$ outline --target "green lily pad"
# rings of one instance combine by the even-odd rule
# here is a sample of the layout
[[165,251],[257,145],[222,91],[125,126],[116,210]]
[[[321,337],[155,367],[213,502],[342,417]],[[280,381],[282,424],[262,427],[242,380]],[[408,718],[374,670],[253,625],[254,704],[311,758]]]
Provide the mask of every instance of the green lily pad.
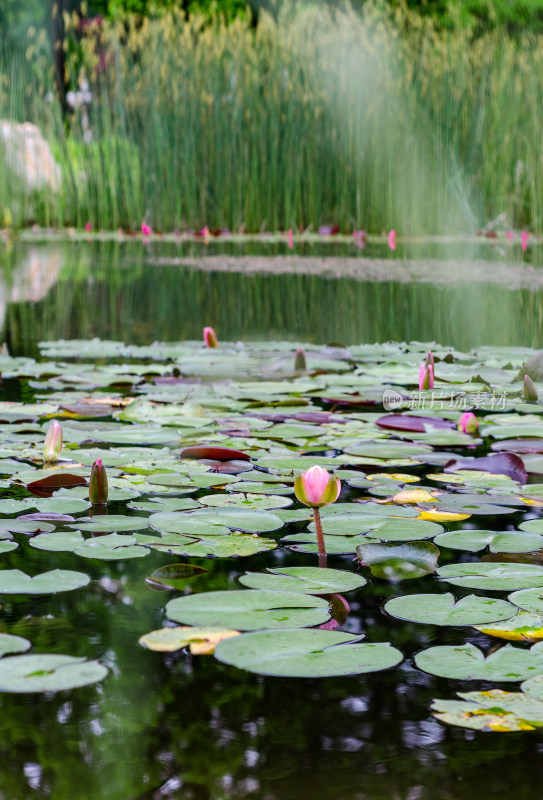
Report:
[[219,510],[202,508],[192,512],[168,512],[153,514],[149,519],[150,526],[157,530],[166,532],[188,534],[204,534],[213,526],[219,527],[224,526],[230,529],[251,533],[259,533],[277,530],[283,526],[282,520],[276,515],[266,511],[260,511],[248,509],[224,508]]
[[436,570],[439,578],[455,585],[468,588],[487,590],[506,591],[517,590],[526,588],[543,587],[543,567],[531,564],[519,563],[480,562],[476,563],[448,564]]
[[[156,537],[146,537],[145,545],[156,551],[174,555],[184,555],[188,557],[200,557],[204,558],[213,557],[221,558],[234,557],[246,557],[261,552],[275,549],[277,545],[274,540],[247,534],[226,532],[226,535],[197,539],[176,534],[166,535],[160,538]],[[143,542],[136,534],[136,540]]]
[[134,536],[114,534],[88,539],[74,549],[74,554],[87,558],[106,560],[113,560],[137,558],[148,556],[150,550],[137,544],[137,541]]
[[148,585],[163,589],[174,589],[179,590],[190,584],[193,580],[207,573],[205,568],[189,564],[182,563],[178,564],[168,564],[156,570],[149,576],[145,579]]
[[85,540],[80,532],[51,532],[37,535],[30,540],[30,546],[40,550],[55,552],[74,552],[76,548],[84,544]]
[[231,507],[261,510],[265,510],[288,507],[293,503],[293,499],[277,495],[262,495],[246,493],[238,493],[228,494],[219,494],[207,495],[197,498],[202,505],[212,507]]
[[393,616],[401,619],[424,624],[431,624],[443,626],[469,626],[505,620],[515,616],[518,611],[515,606],[506,601],[472,595],[463,598],[455,602],[454,596],[450,593],[445,594],[416,594],[393,598],[385,604],[384,609]]
[[0,554],[10,552],[18,548],[18,544],[12,541],[6,540],[0,540]]
[[312,567],[291,567],[293,568],[267,569],[270,574],[247,572],[238,579],[241,584],[250,588],[274,591],[282,591],[299,592],[317,595],[348,592],[364,586],[367,582],[364,578],[353,573],[340,570]]
[[241,591],[219,591],[195,594],[174,599],[167,604],[166,611],[168,618],[181,623],[192,625],[219,626],[239,630],[253,630],[265,628],[286,628],[296,626],[310,626],[322,624],[330,618],[328,602],[321,598],[305,594],[252,590]]
[[486,658],[480,649],[469,643],[461,646],[442,646],[432,647],[415,655],[415,663],[418,668],[433,675],[450,679],[465,680],[505,681],[510,682],[525,680],[537,674],[543,673],[543,643],[537,643],[527,650],[507,645],[489,654]]
[[87,585],[90,581],[90,577],[84,573],[68,570],[54,570],[42,573],[32,577],[17,569],[0,570],[0,594],[49,594],[74,590]]
[[7,654],[24,652],[32,646],[30,641],[22,637],[18,636],[1,633],[0,636],[0,657],[1,657]]
[[543,548],[543,536],[536,534],[513,532],[502,532],[466,530],[465,531],[451,532],[441,534],[434,538],[435,544],[444,547],[472,552],[478,552],[488,547],[490,551],[495,553],[500,552],[506,553],[531,552]]
[[145,530],[148,526],[148,519],[143,517],[118,515],[103,514],[92,517],[88,517],[80,518],[73,524],[68,525],[69,528],[91,533],[102,532],[118,532],[140,530]]
[[373,576],[387,580],[396,581],[421,577],[436,571],[439,555],[439,549],[427,541],[420,541],[401,545],[364,543],[357,546],[356,551],[359,559],[363,565],[368,565]]
[[33,692],[53,692],[67,690],[92,684],[102,680],[107,674],[107,668],[97,661],[87,661],[83,658],[52,654],[37,654],[10,657],[0,660],[0,692],[24,693]]
[[508,598],[509,602],[522,609],[530,612],[534,614],[543,615],[543,588],[528,588],[511,593]]
[[337,631],[300,629],[300,630],[265,631],[247,634],[222,641],[215,650],[215,657],[223,663],[258,674],[274,676],[310,678],[360,674],[388,669],[400,663],[403,657],[401,653],[387,643],[359,643],[361,637]]

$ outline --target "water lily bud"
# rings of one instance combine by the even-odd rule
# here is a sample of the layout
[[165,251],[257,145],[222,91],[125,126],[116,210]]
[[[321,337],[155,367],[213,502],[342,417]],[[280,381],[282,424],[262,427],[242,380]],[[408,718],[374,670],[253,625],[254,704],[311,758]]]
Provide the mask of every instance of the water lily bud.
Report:
[[212,327],[206,326],[203,330],[203,337],[206,347],[211,348],[218,348],[218,340],[214,330]]
[[108,485],[107,474],[101,459],[96,459],[92,467],[89,483],[89,499],[92,504],[105,504],[108,500]]
[[423,361],[420,366],[419,375],[419,390],[429,390],[434,388],[434,379],[433,368],[432,364],[427,366]]
[[427,367],[431,366],[434,373],[435,371],[435,364],[433,355],[431,351],[428,351],[425,361],[424,360],[425,367]]
[[294,367],[296,371],[306,371],[307,368],[305,352],[302,348],[298,348],[295,354],[295,362]]
[[62,450],[63,438],[62,426],[58,421],[54,420],[50,425],[45,436],[43,451],[43,458],[46,463],[56,462],[58,459]]
[[461,416],[458,422],[457,429],[462,432],[468,434],[474,434],[478,433],[479,429],[479,423],[476,416],[471,412],[464,412]]
[[538,403],[538,393],[536,388],[532,380],[529,375],[525,374],[524,379],[524,396],[525,400],[529,403],[533,402],[534,403]]
[[339,479],[329,474],[327,470],[319,466],[313,466],[306,471],[301,473],[295,480],[294,488],[297,499],[304,504],[313,508],[317,508],[334,503],[337,499],[341,490],[341,484]]

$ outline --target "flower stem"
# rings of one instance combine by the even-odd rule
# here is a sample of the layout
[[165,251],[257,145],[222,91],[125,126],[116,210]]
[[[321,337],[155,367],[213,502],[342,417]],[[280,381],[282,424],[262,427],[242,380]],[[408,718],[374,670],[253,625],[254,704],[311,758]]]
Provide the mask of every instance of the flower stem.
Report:
[[319,558],[319,567],[323,568],[326,567],[326,552],[325,543],[319,509],[315,507],[313,510],[314,514]]

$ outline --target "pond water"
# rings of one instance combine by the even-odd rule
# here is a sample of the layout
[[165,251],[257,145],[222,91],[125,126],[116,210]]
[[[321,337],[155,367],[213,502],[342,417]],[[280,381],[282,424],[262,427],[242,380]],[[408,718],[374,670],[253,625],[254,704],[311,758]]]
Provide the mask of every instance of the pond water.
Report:
[[[529,800],[539,796],[543,740],[539,732],[488,733],[441,724],[430,712],[432,699],[454,699],[457,692],[499,688],[517,692],[520,684],[453,680],[416,669],[414,655],[432,646],[474,643],[488,654],[504,643],[470,627],[445,627],[401,621],[382,611],[384,602],[399,595],[452,591],[457,597],[480,592],[439,583],[433,575],[397,582],[379,579],[362,567],[367,585],[346,595],[351,609],[341,630],[365,634],[366,642],[390,642],[405,657],[396,668],[364,675],[315,678],[268,677],[227,666],[211,656],[152,652],[137,644],[140,636],[165,624],[164,606],[177,592],[153,590],[144,579],[163,565],[187,560],[208,570],[192,587],[195,592],[242,590],[236,579],[246,571],[316,565],[317,555],[280,548],[241,558],[176,558],[152,549],[144,557],[104,560],[36,549],[27,534],[14,532],[17,549],[1,554],[2,569],[20,569],[32,575],[52,569],[80,570],[92,578],[88,586],[52,595],[2,594],[0,632],[26,637],[38,653],[60,653],[100,660],[109,670],[107,678],[91,686],[44,694],[0,694],[0,797],[4,800],[159,800],[178,797],[189,800],[477,800],[482,798]],[[189,379],[190,415],[198,402],[209,401],[212,386],[234,376],[239,385],[211,425],[242,419],[253,407],[241,388],[246,380],[294,381],[289,364],[296,345],[266,346],[269,341],[359,344],[390,341],[437,341],[451,347],[452,365],[438,360],[435,370],[464,389],[483,370],[495,392],[508,385],[528,353],[497,349],[504,346],[539,347],[543,305],[537,267],[476,244],[457,246],[461,284],[450,284],[455,255],[428,244],[393,254],[398,273],[377,262],[375,280],[335,279],[336,265],[309,264],[316,274],[241,274],[228,259],[260,260],[286,254],[284,245],[209,246],[130,243],[20,243],[0,254],[5,270],[0,295],[4,335],[14,362],[2,356],[2,400],[30,404],[37,400],[55,404],[65,430],[65,441],[82,451],[100,446],[104,455],[120,447],[111,413],[94,419],[78,405],[89,395],[106,403],[130,393],[145,399],[184,400],[169,356]],[[308,410],[336,409],[359,426],[362,441],[380,435],[374,423],[384,410],[373,402],[387,379],[376,363],[389,364],[396,385],[416,384],[422,347],[352,350],[352,354],[309,346],[307,359],[323,368],[322,391],[299,388]],[[2,497],[32,501],[33,495],[13,479],[19,469],[37,467],[48,419],[33,408],[0,406]],[[115,360],[112,347],[94,344],[91,351],[63,344],[40,351],[38,342],[99,337],[132,345],[200,340],[203,324],[214,324],[222,342],[243,340],[255,362],[248,368],[240,345],[218,350],[227,360],[218,368],[198,345],[149,360],[150,351],[126,351]],[[443,453],[484,455],[491,440],[470,440],[453,430],[448,439],[420,438],[437,459],[411,463],[346,462],[365,473],[410,473],[429,489],[427,474],[441,472]],[[539,515],[539,507],[518,503],[503,514],[495,511],[444,525],[449,530],[477,528],[506,532]],[[276,437],[272,445],[340,457],[340,423],[322,438],[306,439],[302,429]],[[383,249],[357,254],[350,245],[332,245],[302,253],[316,262],[335,258],[360,259],[360,270],[373,268],[364,259],[390,260]],[[355,361],[368,403],[352,408],[326,404],[325,395],[344,396]],[[107,514],[148,517],[131,495],[113,494]],[[478,562],[481,554],[442,547],[439,564]],[[387,496],[348,484],[345,479],[341,504]],[[119,380],[114,364],[143,365],[144,382]],[[327,566],[357,573],[355,550],[347,555],[329,555]],[[171,449],[206,437],[186,422]],[[247,448],[248,436],[226,425],[226,445]],[[508,394],[507,411],[521,418],[529,411],[514,392]],[[276,540],[305,529],[298,521],[264,535]],[[540,564],[536,553],[506,554],[499,561]],[[425,278],[429,262],[444,262],[435,284]],[[196,504],[211,491],[223,495],[223,489],[202,488],[189,494]],[[270,442],[251,438],[257,462]],[[75,356],[98,366],[90,375],[71,359]],[[43,358],[49,367],[32,367],[18,357]],[[491,346],[471,361],[459,351]],[[264,393],[266,414],[282,394]],[[455,420],[459,412],[430,410],[431,414]],[[152,364],[164,365],[164,384],[153,373]],[[395,478],[394,491],[413,487]],[[526,480],[539,485],[538,466]],[[444,359],[449,350],[437,346],[436,357]],[[140,447],[134,462],[146,466]],[[58,410],[63,397],[73,411]],[[487,595],[506,599],[494,587]],[[486,550],[482,561],[498,560]],[[189,359],[194,352],[206,369]],[[364,369],[376,380],[364,383]],[[79,499],[78,488],[63,491]],[[9,458],[18,451],[24,463]]]

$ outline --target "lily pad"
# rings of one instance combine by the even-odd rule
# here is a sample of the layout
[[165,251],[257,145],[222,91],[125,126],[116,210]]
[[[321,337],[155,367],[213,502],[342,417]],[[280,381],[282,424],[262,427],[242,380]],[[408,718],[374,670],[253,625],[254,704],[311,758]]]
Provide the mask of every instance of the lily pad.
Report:
[[94,533],[99,532],[118,532],[140,530],[148,528],[148,519],[144,517],[135,516],[113,515],[105,514],[92,517],[79,518],[75,523],[68,526],[72,529],[76,529],[81,531]]
[[268,574],[247,572],[239,578],[241,584],[250,588],[274,591],[301,592],[307,594],[317,595],[348,592],[364,586],[367,582],[363,577],[346,571],[315,567],[293,567],[289,568],[274,569],[268,568]]
[[173,652],[190,645],[190,651],[192,655],[212,654],[219,642],[232,637],[241,635],[239,631],[216,627],[196,627],[182,626],[180,627],[167,627],[153,631],[140,637],[139,643],[151,650],[159,652]]
[[166,611],[168,618],[174,621],[191,625],[218,626],[244,631],[249,630],[319,625],[327,621],[330,616],[328,602],[321,598],[305,594],[252,590],[218,591],[191,595],[174,599],[167,604]]
[[474,626],[478,631],[499,638],[514,641],[534,641],[543,639],[543,617],[539,615],[526,611],[521,610],[512,618],[508,620],[490,625],[488,623]]
[[388,643],[359,643],[361,637],[337,631],[299,629],[301,630],[266,631],[247,634],[221,642],[215,650],[215,656],[220,662],[262,675],[309,678],[361,674],[391,668],[401,662],[403,655]]
[[538,615],[543,615],[543,588],[528,588],[514,592],[507,599],[516,606],[522,609]]
[[90,583],[90,577],[84,573],[68,570],[62,570],[58,569],[42,573],[32,577],[17,569],[10,570],[0,570],[0,594],[50,594],[78,589]]
[[393,598],[385,604],[384,609],[393,616],[401,619],[424,624],[431,624],[443,626],[469,626],[509,619],[517,614],[517,610],[514,605],[506,601],[472,595],[467,596],[455,602],[454,596],[450,593],[445,594],[416,594]]
[[416,666],[425,672],[441,677],[459,680],[477,680],[513,682],[525,680],[537,674],[543,673],[543,643],[537,643],[527,650],[507,645],[491,653],[486,658],[481,650],[470,643],[460,646],[442,646],[432,647],[419,653],[415,657]]
[[156,570],[149,576],[145,580],[150,586],[165,589],[174,589],[179,590],[190,584],[191,581],[207,573],[206,568],[184,563],[178,564],[168,564]]
[[0,633],[0,657],[8,654],[25,652],[27,650],[31,648],[31,642],[22,637],[3,633]]
[[424,540],[401,545],[389,544],[359,544],[356,549],[359,559],[362,564],[369,567],[373,576],[387,580],[395,581],[418,578],[436,571],[439,555],[439,549],[434,545]]
[[543,703],[533,701],[523,693],[508,692],[498,689],[482,692],[458,693],[463,700],[434,700],[431,707],[435,718],[445,723],[465,728],[486,732],[506,732],[533,731],[543,725]]
[[526,588],[543,587],[543,567],[531,564],[519,563],[480,562],[474,563],[448,564],[436,570],[439,578],[455,585],[468,588],[487,590],[506,591],[518,590]]
[[437,545],[454,549],[472,552],[478,552],[488,547],[490,552],[497,553],[501,552],[506,553],[532,552],[543,547],[543,536],[536,534],[526,534],[515,532],[502,532],[471,530],[460,531],[440,534],[433,540]]
[[52,654],[37,654],[10,657],[0,660],[0,692],[24,693],[33,692],[53,692],[67,690],[96,683],[106,677],[108,669],[97,661],[87,661],[83,658]]

